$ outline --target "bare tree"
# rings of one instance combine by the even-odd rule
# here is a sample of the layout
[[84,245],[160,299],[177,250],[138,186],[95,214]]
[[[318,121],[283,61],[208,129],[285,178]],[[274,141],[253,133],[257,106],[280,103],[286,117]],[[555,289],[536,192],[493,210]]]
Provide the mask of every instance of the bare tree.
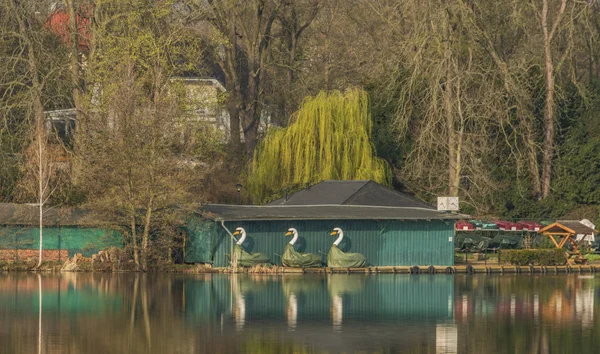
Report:
[[[552,53],[552,43],[555,36],[564,16],[567,4],[567,0],[561,0],[559,8],[555,10],[554,20],[549,24],[549,0],[542,0],[542,8],[540,12],[536,9],[536,13],[539,17],[543,34],[543,41],[545,72],[546,94],[544,112],[544,139],[542,163],[541,187],[541,194],[542,198],[547,197],[550,193],[550,187],[552,172],[552,165],[554,154],[555,97],[555,64]],[[569,51],[565,51],[557,66],[561,66]],[[536,7],[533,1],[533,6]]]
[[383,63],[378,66],[395,68],[392,75],[388,74],[382,86],[391,96],[399,99],[395,122],[400,141],[411,139],[413,149],[407,153],[399,178],[412,189],[428,194],[464,195],[472,203],[471,195],[484,190],[490,191],[491,177],[485,166],[494,149],[494,135],[503,112],[500,92],[502,88],[494,83],[494,74],[488,63],[482,60],[482,49],[468,33],[472,30],[467,23],[463,22],[464,10],[460,4],[452,4],[442,1],[419,3],[409,1],[401,4],[393,2],[381,5],[370,3],[365,8],[379,18],[381,28],[385,29],[383,39],[390,47],[383,49],[392,64]]
[[269,61],[269,48],[271,44],[273,26],[282,6],[282,2],[278,0],[224,1],[215,1],[211,0],[206,2],[207,8],[201,5],[201,11],[208,10],[206,18],[223,43],[218,49],[217,61],[226,78],[226,87],[228,92],[227,105],[230,117],[230,135],[231,143],[235,146],[240,146],[240,126],[244,137],[245,149],[248,154],[252,153],[258,140],[258,131],[263,111],[263,87]]
[[43,244],[44,208],[56,187],[56,176],[48,141],[48,136],[45,125],[44,104],[44,98],[47,97],[48,83],[55,74],[54,70],[58,70],[56,61],[48,62],[48,57],[53,55],[45,46],[49,39],[43,27],[43,21],[36,15],[37,5],[8,0],[0,3],[2,13],[5,17],[1,29],[3,38],[11,44],[11,49],[0,58],[9,64],[10,71],[5,73],[9,80],[3,80],[1,90],[4,94],[1,107],[2,115],[9,116],[19,112],[24,116],[23,123],[30,128],[28,136],[28,146],[25,150],[23,165],[24,178],[19,182],[22,196],[25,201],[35,197],[39,215],[39,250],[38,267],[43,263]]
[[[189,192],[202,181],[203,161],[196,159],[195,147],[204,142],[200,133],[195,139],[186,139],[184,135],[201,131],[195,119],[190,119],[186,111],[189,101],[182,83],[172,82],[171,77],[177,68],[172,64],[180,54],[188,61],[196,52],[182,52],[188,39],[182,27],[170,22],[170,3],[122,2],[117,0],[109,7],[96,10],[101,13],[97,33],[102,39],[95,55],[88,63],[87,81],[95,84],[86,97],[88,110],[82,117],[85,134],[77,134],[78,173],[81,185],[88,191],[91,206],[109,212],[116,212],[128,229],[130,249],[139,270],[148,270],[150,259],[167,259],[164,253],[153,252],[164,234],[153,237],[165,222],[173,219],[174,207],[188,200]],[[119,26],[115,26],[112,20],[116,17],[120,18]]]

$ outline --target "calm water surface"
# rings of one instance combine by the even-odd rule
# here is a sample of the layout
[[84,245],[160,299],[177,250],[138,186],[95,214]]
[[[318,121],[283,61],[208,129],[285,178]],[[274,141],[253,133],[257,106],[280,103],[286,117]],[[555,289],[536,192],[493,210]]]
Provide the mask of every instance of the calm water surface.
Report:
[[600,295],[600,276],[586,275],[500,275],[494,276],[430,275],[305,275],[267,276],[191,275],[71,274],[49,275],[2,273],[0,277],[0,353],[336,353],[340,352],[391,353],[596,353],[600,352]]

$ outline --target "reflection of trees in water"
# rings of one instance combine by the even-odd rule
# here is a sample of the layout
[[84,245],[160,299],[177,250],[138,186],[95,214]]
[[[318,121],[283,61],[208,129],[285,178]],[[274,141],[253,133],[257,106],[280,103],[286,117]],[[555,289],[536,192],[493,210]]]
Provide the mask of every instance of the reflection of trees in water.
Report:
[[38,329],[38,354],[42,354],[42,336],[43,338],[42,329],[42,322],[43,302],[43,298],[42,283],[41,276],[38,272],[37,276],[38,280],[38,288],[39,308]]
[[[107,275],[73,274],[55,276],[40,275],[30,275],[9,274],[0,276],[0,297],[5,298],[6,292],[10,293],[13,303],[20,299],[37,305],[42,288],[43,310],[38,313],[39,307],[16,316],[6,310],[7,306],[0,305],[0,329],[0,334],[1,352],[14,353],[35,353],[41,348],[43,353],[159,353],[182,352],[235,352],[236,341],[223,339],[208,327],[201,330],[183,320],[182,290],[183,282],[172,278],[148,275]],[[91,289],[106,296],[118,297],[121,304],[119,308],[104,308],[102,312],[88,313],[84,311],[79,313],[65,312],[70,296],[69,290],[79,293]],[[59,294],[63,307],[53,309],[46,299]],[[99,302],[104,297],[95,297]],[[9,284],[14,288],[8,289]]]
[[523,318],[541,320],[546,323],[553,323],[558,326],[577,323],[588,327],[593,319],[594,289],[594,279],[583,276],[544,276],[530,277],[522,276],[493,276],[457,277],[455,291],[455,311],[460,313],[461,318],[467,310],[468,317],[477,316]]
[[[0,352],[31,353],[40,349],[46,353],[143,353],[206,352],[217,353],[258,352],[262,353],[338,351],[360,345],[406,353],[429,353],[440,351],[503,353],[590,352],[590,348],[600,348],[598,312],[595,308],[595,280],[574,276],[448,276],[454,285],[455,317],[447,322],[420,322],[417,317],[378,320],[379,313],[364,319],[346,315],[362,306],[362,301],[381,301],[379,292],[368,292],[374,285],[384,289],[397,289],[390,296],[400,297],[409,294],[404,287],[380,287],[409,279],[403,275],[345,278],[299,276],[295,277],[239,277],[238,290],[248,296],[247,316],[251,310],[256,317],[261,307],[276,300],[277,318],[248,317],[243,331],[235,332],[231,318],[223,324],[219,318],[233,307],[227,307],[206,315],[202,312],[219,304],[212,297],[228,304],[233,286],[231,276],[179,276],[83,274],[54,275],[20,274],[0,274]],[[336,303],[336,296],[341,300],[343,326],[338,334],[330,325],[337,315],[327,313]],[[306,315],[308,310],[315,312],[314,299],[322,299],[322,317],[314,321]],[[422,276],[407,284],[416,285],[446,275]],[[80,311],[73,305],[89,306],[91,302],[81,300],[82,295],[101,303]],[[457,301],[462,303],[464,298],[466,310],[464,318],[459,312]],[[296,330],[291,332],[287,330],[290,320],[296,320]],[[41,322],[39,301],[40,283],[43,303]],[[185,289],[201,287],[191,292]]]
[[559,352],[594,352],[600,345],[600,338],[592,333],[600,329],[600,323],[594,310],[597,305],[594,301],[595,278],[588,276],[569,275],[511,276],[456,276],[455,287],[455,299],[466,299],[467,304],[455,304],[455,320],[460,323],[460,347],[464,350],[495,353],[508,352],[540,353]]

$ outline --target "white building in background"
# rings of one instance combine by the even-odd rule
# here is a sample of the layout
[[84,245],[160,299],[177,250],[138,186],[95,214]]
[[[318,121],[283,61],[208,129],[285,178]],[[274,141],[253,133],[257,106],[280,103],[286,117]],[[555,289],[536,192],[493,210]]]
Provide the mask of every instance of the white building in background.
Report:
[[[580,242],[581,238],[585,240],[583,241],[589,245],[593,244],[595,240],[595,236],[593,232],[592,233],[588,233],[586,234],[580,233],[576,235],[576,241]],[[586,219],[583,219],[579,222],[592,230],[595,230],[595,226],[590,220]]]
[[230,133],[230,118],[224,104],[226,89],[218,80],[210,78],[177,77],[169,79],[173,83],[183,83],[188,98],[189,106],[186,112],[190,120],[202,123],[207,123],[215,127],[218,131],[222,132],[225,142],[229,141]]
[[[226,89],[218,80],[211,78],[177,77],[173,77],[170,82],[182,82],[185,86],[190,104],[188,111],[192,118],[200,122],[208,122],[222,132],[226,143],[230,138],[230,117],[229,113],[225,107]],[[259,134],[262,135],[272,126],[272,121],[270,113],[267,109],[263,109],[261,113],[260,122],[258,129]],[[244,142],[243,126],[240,126],[240,141]]]
[[[186,111],[187,118],[193,122],[198,122],[197,129],[206,129],[213,126],[218,132],[218,137],[224,144],[230,141],[230,117],[225,105],[227,90],[217,79],[211,78],[183,77],[174,77],[169,80],[173,84],[182,83],[188,99],[188,107]],[[55,133],[64,147],[71,147],[76,125],[76,109],[72,108],[45,112],[46,129]],[[271,127],[271,116],[265,108],[262,112],[261,120],[258,131],[261,136]],[[183,131],[182,136],[183,141],[188,139],[196,132],[190,131]],[[240,140],[244,143],[243,127],[240,125]],[[96,87],[93,92],[100,91]]]
[[[222,132],[225,142],[229,141],[230,123],[229,115],[224,105],[224,96],[226,89],[218,80],[210,78],[180,78],[176,77],[169,80],[173,83],[182,82],[185,88],[185,91],[188,96],[189,106],[186,113],[190,120],[200,123],[207,123]],[[45,125],[47,130],[53,132],[64,145],[71,146],[76,124],[76,110],[73,108],[45,112]]]

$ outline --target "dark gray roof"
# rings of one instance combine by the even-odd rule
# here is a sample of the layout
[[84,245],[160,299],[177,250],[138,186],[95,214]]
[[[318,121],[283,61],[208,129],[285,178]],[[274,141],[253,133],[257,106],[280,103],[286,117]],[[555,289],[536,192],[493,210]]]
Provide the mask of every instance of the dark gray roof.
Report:
[[412,207],[430,209],[435,209],[434,207],[424,202],[405,194],[379,184],[373,181],[366,180],[358,181],[338,181],[328,180],[316,184],[294,193],[286,198],[280,198],[267,205],[354,205],[377,206],[400,207]]
[[451,220],[468,218],[468,215],[446,213],[432,209],[419,208],[373,206],[335,205],[304,205],[300,206],[278,205],[257,206],[209,204],[202,207],[200,211],[204,216],[216,220],[232,221],[237,220],[332,220],[346,219],[367,220],[442,220],[446,219]]
[[[110,220],[108,218],[85,209],[71,208],[44,208],[44,226],[66,225],[81,226],[91,226],[108,224]],[[32,225],[34,226],[39,224],[39,209],[36,205],[24,204],[0,203],[0,225]]]

